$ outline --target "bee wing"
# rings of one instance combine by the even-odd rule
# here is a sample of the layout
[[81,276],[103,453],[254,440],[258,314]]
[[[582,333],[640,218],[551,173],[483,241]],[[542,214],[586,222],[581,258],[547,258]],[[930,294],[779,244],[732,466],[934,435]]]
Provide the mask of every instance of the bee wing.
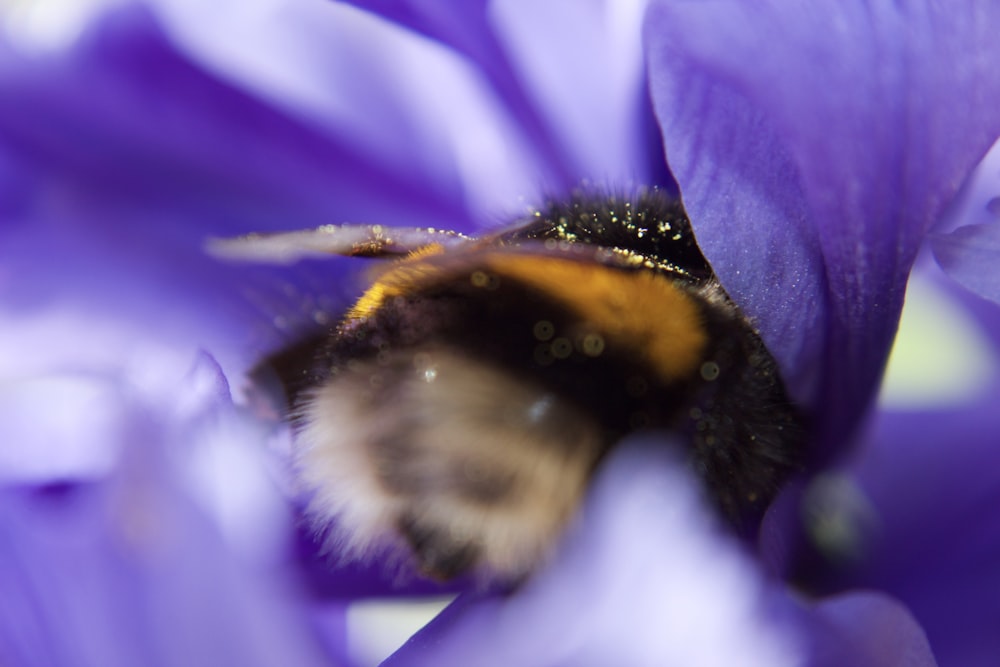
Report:
[[390,227],[379,225],[326,225],[315,229],[273,233],[258,233],[232,238],[209,238],[204,246],[208,253],[221,259],[275,264],[290,264],[305,258],[334,255],[373,258],[401,256],[432,245],[451,247],[470,242],[472,239],[457,232],[427,228]]

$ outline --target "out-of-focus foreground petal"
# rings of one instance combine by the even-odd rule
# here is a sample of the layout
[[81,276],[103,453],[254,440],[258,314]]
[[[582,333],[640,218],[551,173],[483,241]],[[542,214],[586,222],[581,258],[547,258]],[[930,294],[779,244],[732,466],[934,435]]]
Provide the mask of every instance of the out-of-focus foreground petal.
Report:
[[624,444],[601,471],[577,525],[573,526],[554,561],[510,597],[480,599],[472,592],[460,598],[389,661],[388,665],[446,664],[509,665],[696,665],[711,664],[779,666],[797,664],[795,641],[767,621],[763,586],[752,565],[715,525],[686,469],[666,454],[661,441]]
[[656,0],[646,26],[652,91],[670,165],[678,181],[700,243],[727,290],[757,323],[789,380],[793,393],[817,411],[825,455],[855,429],[860,415],[870,404],[897,325],[907,275],[924,235],[1000,131],[1000,79],[995,74],[1000,48],[994,34],[1000,23],[1000,6],[988,0],[971,3],[960,12],[931,2],[886,3],[836,0],[792,7],[785,3],[687,2]]
[[[69,471],[45,484],[10,482],[5,468],[0,497],[0,663],[19,666],[90,665],[325,665],[341,650],[343,625],[330,618],[325,636],[316,631],[286,556],[292,529],[287,506],[268,476],[259,432],[235,413],[217,365],[205,356],[177,387],[176,402],[148,402],[115,376],[65,377],[65,381],[94,384],[119,411],[119,419],[103,432],[122,453],[108,474],[81,479]],[[41,396],[36,402],[19,407],[40,426],[36,434],[23,434],[20,441],[4,440],[4,447],[48,447],[49,421],[71,418]],[[77,426],[84,429],[94,426],[81,417]]]
[[[925,636],[905,608],[883,595],[853,594],[807,604],[794,599],[764,575],[712,518],[685,469],[664,453],[663,442],[639,441],[625,444],[602,469],[582,514],[551,564],[507,598],[464,595],[392,657],[386,665],[459,664],[496,665],[743,665],[837,667],[844,665],[883,667],[887,664],[934,665]],[[900,656],[911,656],[912,662],[892,662]]]

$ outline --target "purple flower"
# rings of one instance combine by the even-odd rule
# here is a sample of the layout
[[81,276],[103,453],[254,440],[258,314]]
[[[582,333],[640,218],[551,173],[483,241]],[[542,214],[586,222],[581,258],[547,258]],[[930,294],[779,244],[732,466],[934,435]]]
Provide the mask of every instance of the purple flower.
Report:
[[[898,320],[910,268],[934,224],[933,249],[947,272],[982,295],[997,299],[995,221],[949,204],[1000,131],[999,8],[984,0],[955,15],[931,3],[819,2],[799,9],[767,3],[653,1],[648,9],[623,3],[408,3],[234,2],[231,7],[161,0],[98,14],[80,39],[59,53],[30,54],[0,41],[0,494],[0,664],[353,664],[345,613],[352,598],[389,593],[394,582],[379,569],[346,568],[302,554],[280,462],[288,433],[272,433],[252,418],[239,399],[244,373],[261,355],[341,309],[361,284],[350,261],[305,262],[290,268],[222,264],[202,252],[206,237],[352,221],[479,230],[584,183],[621,189],[650,184],[679,189],[703,249],[729,292],[758,325],[795,396],[815,418],[809,473],[849,484],[860,504],[805,479],[774,505],[755,555],[714,524],[680,466],[650,439],[628,441],[600,472],[583,510],[549,566],[512,595],[468,591],[388,661],[392,664],[547,664],[952,665],[985,664],[996,654],[997,580],[989,565],[1000,547],[990,514],[996,393],[939,415],[882,413],[865,429]],[[839,562],[814,529],[839,512],[866,538],[850,563]],[[962,297],[996,347],[1000,333],[995,307]],[[981,186],[968,201],[996,208]]]

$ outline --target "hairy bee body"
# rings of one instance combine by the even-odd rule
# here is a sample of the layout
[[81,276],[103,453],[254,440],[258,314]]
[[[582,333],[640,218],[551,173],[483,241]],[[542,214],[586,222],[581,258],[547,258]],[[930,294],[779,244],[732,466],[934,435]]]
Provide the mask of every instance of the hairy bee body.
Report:
[[[680,203],[654,189],[633,199],[585,196],[551,206],[508,230],[484,238],[438,243],[436,233],[388,264],[337,327],[269,359],[265,366],[277,372],[288,392],[296,433],[297,468],[312,497],[310,511],[320,522],[335,522],[341,541],[358,554],[395,542],[410,551],[424,573],[444,579],[467,572],[514,581],[527,575],[542,561],[577,507],[596,466],[617,441],[635,431],[660,430],[679,434],[689,445],[687,457],[719,511],[741,529],[752,526],[800,457],[803,421],[786,396],[773,359],[749,323],[723,291],[697,247]],[[386,235],[355,252],[355,244],[332,243],[335,253],[380,256],[379,247],[401,252]]]

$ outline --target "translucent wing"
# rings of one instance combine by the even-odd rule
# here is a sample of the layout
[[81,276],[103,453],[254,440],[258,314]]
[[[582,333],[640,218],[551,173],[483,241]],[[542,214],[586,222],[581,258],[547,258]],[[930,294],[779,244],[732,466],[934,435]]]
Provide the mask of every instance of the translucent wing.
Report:
[[206,241],[206,250],[214,256],[228,260],[278,264],[290,264],[305,258],[333,255],[372,258],[402,256],[428,246],[452,247],[468,243],[474,239],[453,231],[428,228],[405,228],[376,225],[326,225],[315,229],[273,233],[256,233],[234,238],[211,238]]

